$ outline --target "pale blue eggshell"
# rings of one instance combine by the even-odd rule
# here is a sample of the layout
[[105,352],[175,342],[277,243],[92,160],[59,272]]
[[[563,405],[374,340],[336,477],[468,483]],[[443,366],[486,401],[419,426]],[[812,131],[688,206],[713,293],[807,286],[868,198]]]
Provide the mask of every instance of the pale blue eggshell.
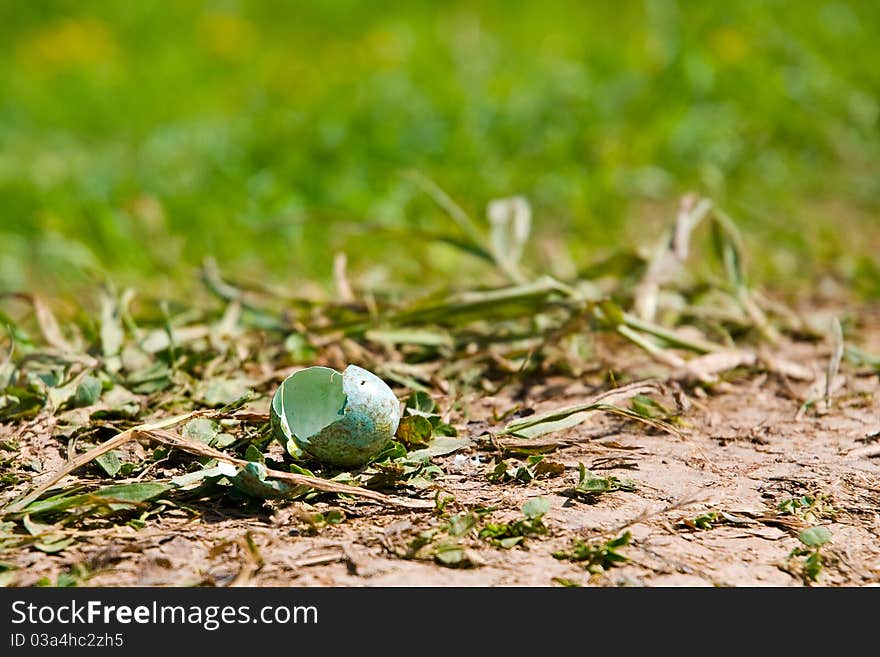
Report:
[[344,467],[362,465],[377,453],[395,434],[400,420],[400,404],[387,384],[371,372],[351,364],[342,374],[326,367],[312,367],[295,373],[282,383],[272,400],[271,420],[274,433],[290,451],[299,448],[321,461],[332,465]]

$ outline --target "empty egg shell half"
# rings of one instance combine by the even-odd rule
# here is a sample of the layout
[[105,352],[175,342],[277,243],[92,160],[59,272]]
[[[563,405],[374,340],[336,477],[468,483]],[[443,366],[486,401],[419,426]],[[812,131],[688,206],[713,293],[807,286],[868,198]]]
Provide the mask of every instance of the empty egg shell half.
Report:
[[324,463],[345,467],[365,464],[395,435],[400,419],[400,404],[388,385],[373,373],[354,365],[349,365],[342,374],[331,368],[316,366],[298,371],[286,378],[279,387],[272,400],[270,417],[274,434],[292,455],[298,448]]

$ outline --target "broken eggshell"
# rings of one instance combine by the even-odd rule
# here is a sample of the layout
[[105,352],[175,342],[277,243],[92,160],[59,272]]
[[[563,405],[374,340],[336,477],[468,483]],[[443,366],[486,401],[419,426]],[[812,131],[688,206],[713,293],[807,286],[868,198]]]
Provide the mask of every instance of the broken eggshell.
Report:
[[365,464],[395,435],[400,419],[400,403],[385,382],[371,372],[354,365],[349,365],[342,374],[331,368],[316,366],[295,372],[282,382],[272,399],[270,415],[273,433],[292,455],[296,455],[298,448],[325,463],[345,467]]

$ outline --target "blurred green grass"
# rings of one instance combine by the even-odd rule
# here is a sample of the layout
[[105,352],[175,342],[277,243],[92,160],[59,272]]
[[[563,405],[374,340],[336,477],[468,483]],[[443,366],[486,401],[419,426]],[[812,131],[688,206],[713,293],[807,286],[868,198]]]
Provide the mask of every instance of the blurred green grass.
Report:
[[299,288],[331,281],[333,253],[345,251],[354,276],[367,288],[473,281],[481,266],[449,246],[420,240],[421,232],[451,232],[450,222],[404,174],[412,169],[427,175],[478,218],[492,198],[522,193],[533,205],[537,232],[528,255],[534,266],[565,275],[622,246],[649,244],[673,216],[679,195],[692,189],[715,199],[740,221],[760,279],[782,288],[814,282],[829,272],[868,295],[880,297],[880,159],[880,4],[869,2],[554,2],[412,2],[390,5],[342,0],[315,2],[35,2],[0,2],[0,289],[75,289],[101,272],[120,282],[178,292],[192,286],[194,266],[212,254],[225,272]]

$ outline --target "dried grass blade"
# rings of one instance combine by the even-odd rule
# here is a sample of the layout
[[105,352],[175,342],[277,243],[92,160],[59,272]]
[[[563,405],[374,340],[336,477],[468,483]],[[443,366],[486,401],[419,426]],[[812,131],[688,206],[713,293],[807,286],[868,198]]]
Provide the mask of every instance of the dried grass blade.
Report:
[[[625,415],[625,410],[615,406],[615,403],[629,399],[637,395],[657,393],[661,391],[659,383],[652,381],[642,381],[629,384],[599,394],[583,404],[566,407],[549,412],[515,420],[506,425],[499,435],[510,435],[531,438],[535,438],[560,429],[569,428],[584,421],[596,411],[610,411]],[[645,420],[639,416],[639,420]]]
[[[265,476],[299,486],[308,486],[322,491],[352,495],[395,506],[416,509],[434,508],[434,503],[427,500],[409,500],[388,495],[371,490],[343,484],[318,477],[267,469]],[[200,442],[187,439],[179,434],[162,429],[140,429],[138,433],[163,444],[196,455],[211,458],[240,467],[246,467],[249,461],[234,457]]]
[[833,317],[831,323],[831,335],[833,346],[831,357],[829,361],[826,378],[825,393],[825,401],[826,407],[830,407],[831,403],[833,382],[836,378],[844,351],[844,339],[841,325],[838,317]]
[[37,499],[47,490],[70,473],[108,452],[118,448],[134,438],[138,432],[148,431],[170,427],[185,421],[201,413],[200,411],[194,411],[189,413],[168,418],[155,422],[142,424],[124,431],[101,444],[69,461],[66,465],[55,472],[44,482],[28,493],[14,500],[0,511],[0,516],[18,512]]

